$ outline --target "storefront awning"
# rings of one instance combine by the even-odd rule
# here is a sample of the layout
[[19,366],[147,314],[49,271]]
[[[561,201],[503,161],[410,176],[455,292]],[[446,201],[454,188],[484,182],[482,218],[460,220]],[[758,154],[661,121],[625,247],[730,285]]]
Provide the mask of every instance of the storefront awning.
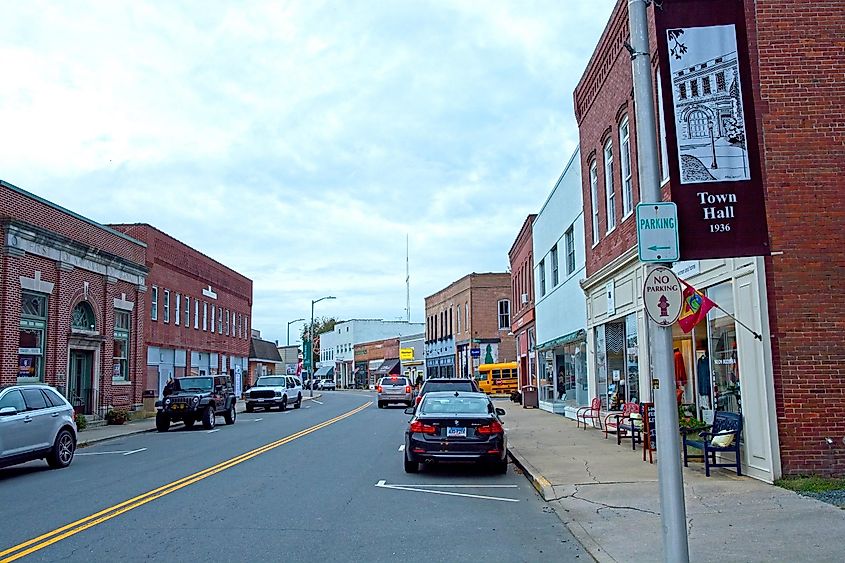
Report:
[[378,376],[382,376],[387,375],[396,369],[400,362],[398,359],[390,359],[384,361],[374,373],[374,375]]
[[334,369],[332,365],[327,367],[322,367],[317,369],[314,375],[315,378],[325,377],[329,377],[333,376]]
[[583,328],[560,337],[550,340],[535,347],[535,351],[543,351],[550,350],[557,347],[584,339],[586,338],[586,332]]

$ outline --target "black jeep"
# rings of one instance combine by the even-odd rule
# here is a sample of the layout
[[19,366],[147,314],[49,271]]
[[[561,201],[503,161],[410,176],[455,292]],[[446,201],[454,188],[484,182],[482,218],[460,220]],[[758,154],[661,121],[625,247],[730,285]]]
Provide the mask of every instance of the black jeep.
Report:
[[222,415],[228,425],[236,422],[236,399],[232,385],[228,376],[190,376],[176,379],[166,387],[163,400],[157,402],[156,427],[159,432],[167,432],[172,421],[183,421],[188,429],[197,421],[201,419],[204,429],[214,429],[216,416]]

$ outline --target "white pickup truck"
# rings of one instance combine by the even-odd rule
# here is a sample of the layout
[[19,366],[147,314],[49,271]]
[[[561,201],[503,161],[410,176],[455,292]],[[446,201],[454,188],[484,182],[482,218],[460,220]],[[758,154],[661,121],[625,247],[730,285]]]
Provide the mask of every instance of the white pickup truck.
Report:
[[244,395],[246,407],[246,412],[253,412],[256,406],[268,410],[276,405],[281,410],[286,410],[287,406],[292,404],[295,409],[300,408],[302,400],[302,383],[297,376],[274,375],[259,377],[255,386],[251,387]]

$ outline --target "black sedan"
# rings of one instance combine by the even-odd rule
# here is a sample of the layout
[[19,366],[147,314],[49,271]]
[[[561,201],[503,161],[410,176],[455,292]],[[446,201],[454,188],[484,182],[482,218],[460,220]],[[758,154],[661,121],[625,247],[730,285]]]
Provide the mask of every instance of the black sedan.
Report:
[[427,393],[416,409],[408,408],[405,412],[413,415],[405,434],[404,470],[409,473],[416,473],[422,464],[441,462],[471,462],[491,465],[499,473],[507,473],[507,442],[505,432],[499,417],[506,412],[500,408],[496,408],[485,393],[454,391]]

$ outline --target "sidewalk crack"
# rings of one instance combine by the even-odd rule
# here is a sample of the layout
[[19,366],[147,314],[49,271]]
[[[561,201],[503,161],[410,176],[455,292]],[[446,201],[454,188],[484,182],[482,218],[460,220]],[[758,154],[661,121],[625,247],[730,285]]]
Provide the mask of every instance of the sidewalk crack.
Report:
[[653,515],[657,516],[661,515],[659,513],[645,509],[635,507],[612,505],[577,496],[578,492],[576,486],[576,491],[572,494],[567,496],[601,507],[596,510],[597,515],[602,509],[630,510]]
[[584,461],[585,470],[590,477],[595,483],[599,483],[599,481],[593,473],[591,472],[588,459]]

